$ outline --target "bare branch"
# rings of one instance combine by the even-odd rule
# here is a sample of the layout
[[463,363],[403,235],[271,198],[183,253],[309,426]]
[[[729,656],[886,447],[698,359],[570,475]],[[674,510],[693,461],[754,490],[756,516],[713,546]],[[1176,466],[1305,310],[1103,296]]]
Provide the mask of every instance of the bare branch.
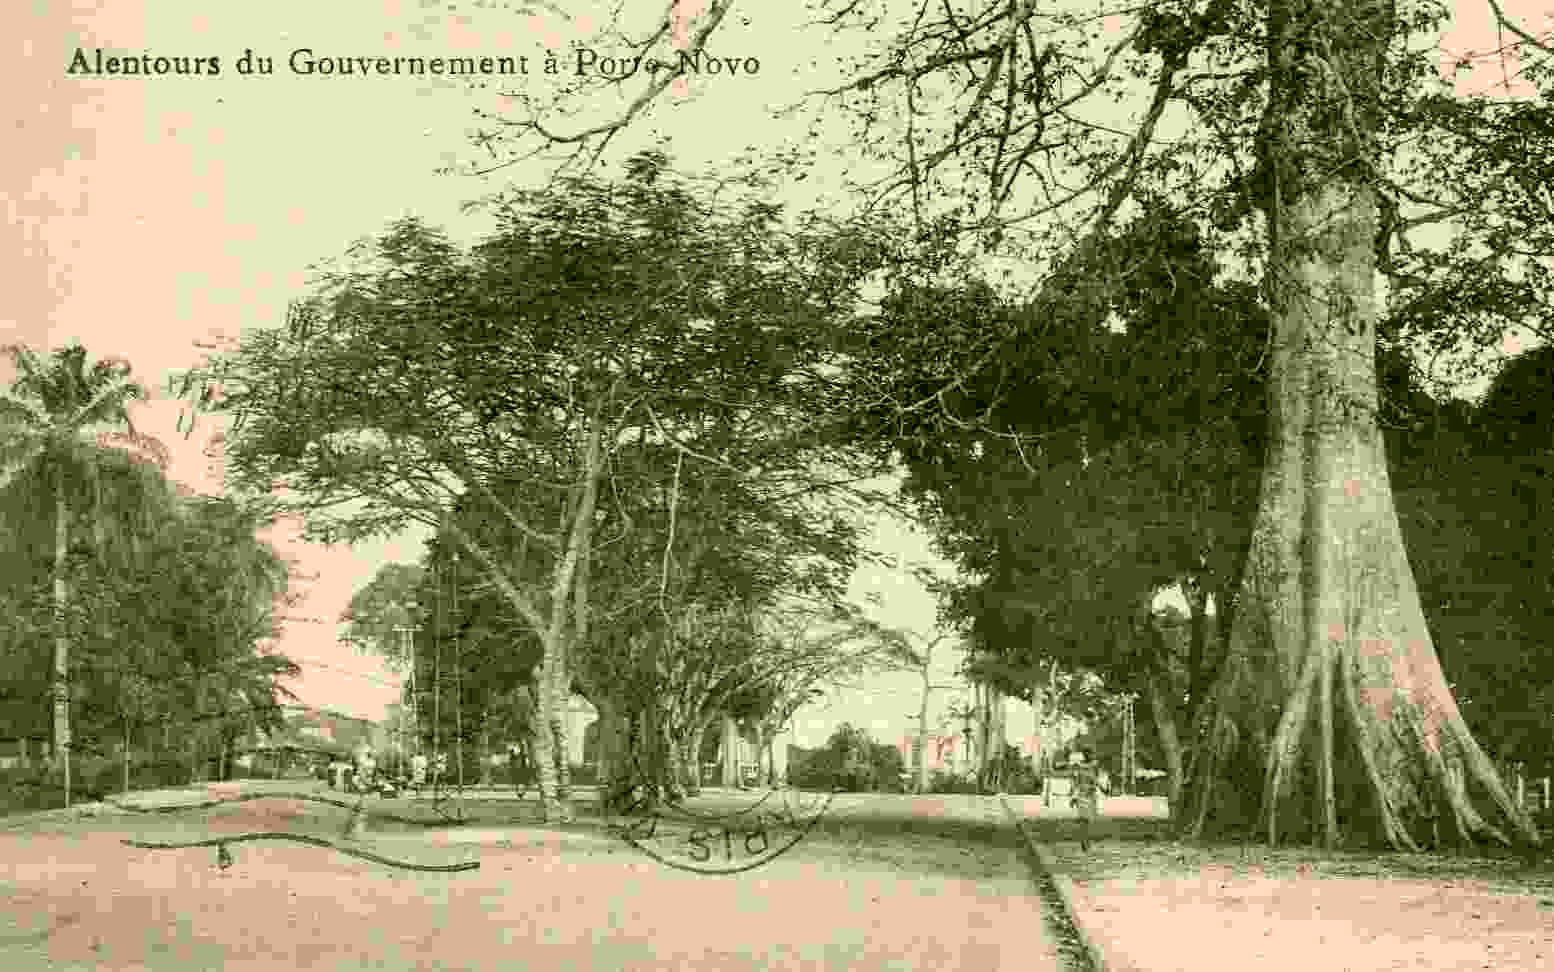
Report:
[[1550,46],[1548,41],[1539,39],[1527,31],[1505,14],[1498,0],[1488,0],[1490,6],[1499,25],[1508,30],[1523,41],[1547,53],[1554,53],[1554,46]]

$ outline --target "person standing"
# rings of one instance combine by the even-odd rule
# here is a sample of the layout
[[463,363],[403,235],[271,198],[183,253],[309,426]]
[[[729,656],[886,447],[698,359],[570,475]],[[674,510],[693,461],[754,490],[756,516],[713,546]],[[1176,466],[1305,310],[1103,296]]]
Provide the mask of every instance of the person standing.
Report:
[[355,770],[354,785],[360,791],[364,792],[371,786],[375,761],[370,746],[364,741],[356,747],[354,754]]
[[1071,775],[1071,801],[1079,823],[1080,843],[1083,851],[1088,852],[1091,838],[1092,825],[1099,812],[1099,797],[1104,788],[1093,767],[1089,764],[1086,753],[1080,749],[1070,753],[1069,760]]

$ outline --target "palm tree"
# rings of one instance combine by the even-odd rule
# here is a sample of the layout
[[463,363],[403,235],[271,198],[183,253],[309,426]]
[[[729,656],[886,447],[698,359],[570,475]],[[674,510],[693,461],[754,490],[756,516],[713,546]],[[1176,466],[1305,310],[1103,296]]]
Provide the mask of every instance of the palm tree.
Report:
[[[110,523],[102,502],[105,470],[112,465],[124,470],[126,459],[137,460],[127,468],[144,473],[140,485],[167,489],[159,471],[166,467],[166,452],[159,442],[136,433],[128,411],[129,402],[148,398],[145,388],[131,379],[128,362],[105,358],[89,364],[86,349],[75,343],[44,356],[21,344],[0,347],[12,359],[17,372],[10,389],[0,393],[0,489],[23,486],[27,494],[52,500],[53,550],[52,578],[54,617],[53,713],[55,766],[62,773],[66,807],[71,799],[68,611],[71,600],[69,562],[72,519],[85,511],[93,533],[94,550],[102,556]],[[142,457],[149,457],[156,468],[153,473]]]

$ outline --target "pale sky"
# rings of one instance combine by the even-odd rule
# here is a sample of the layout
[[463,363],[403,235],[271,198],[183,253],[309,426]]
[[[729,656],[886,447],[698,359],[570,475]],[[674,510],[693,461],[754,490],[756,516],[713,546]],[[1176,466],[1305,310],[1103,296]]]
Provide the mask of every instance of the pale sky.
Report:
[[[15,0],[0,11],[7,135],[0,161],[5,216],[0,246],[14,255],[0,297],[0,339],[51,348],[78,338],[97,356],[125,355],[143,381],[158,388],[169,371],[198,363],[197,341],[280,323],[286,302],[304,292],[309,267],[409,212],[465,238],[480,229],[479,219],[459,214],[460,203],[502,184],[434,174],[434,169],[470,155],[466,138],[474,107],[499,108],[499,98],[447,81],[408,77],[299,77],[286,68],[289,52],[308,47],[319,55],[527,55],[535,62],[593,25],[518,14],[505,7],[390,0],[274,0],[253,6],[177,0]],[[722,27],[717,53],[761,60],[758,75],[708,79],[668,100],[654,117],[682,166],[717,165],[752,142],[773,145],[798,131],[771,121],[769,108],[837,78],[845,48],[796,33],[798,3],[746,2]],[[327,550],[282,534],[272,539],[316,578],[298,612],[328,623],[290,623],[280,648],[306,665],[297,689],[306,702],[377,719],[398,693],[388,671],[336,643],[335,617],[383,561],[416,559],[417,540]],[[905,673],[862,692],[845,693],[801,719],[798,742],[812,746],[844,717],[896,742],[916,708],[916,677]],[[219,77],[82,77],[67,73],[79,46],[85,54],[220,57]],[[163,399],[140,408],[136,423],[176,448],[172,477],[208,492],[220,487],[199,440],[184,442],[173,429],[178,404]],[[915,582],[903,573],[857,580],[885,597],[891,621],[930,634],[935,608]],[[1453,49],[1491,47],[1487,4],[1464,4]],[[911,563],[931,561],[923,536],[897,527],[881,529],[880,543]],[[234,65],[246,49],[279,62],[273,76],[238,76]],[[626,146],[646,144],[647,127],[628,134]],[[654,1],[627,3],[633,11],[663,9]],[[542,86],[542,76],[512,80],[513,85]],[[943,651],[946,681],[956,661]],[[1506,9],[1534,9],[1531,0]]]

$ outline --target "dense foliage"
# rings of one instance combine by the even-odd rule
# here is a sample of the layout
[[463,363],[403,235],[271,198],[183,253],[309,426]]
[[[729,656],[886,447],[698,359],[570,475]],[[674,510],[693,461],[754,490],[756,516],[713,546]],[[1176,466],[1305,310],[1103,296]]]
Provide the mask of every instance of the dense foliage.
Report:
[[801,751],[789,767],[788,778],[791,785],[806,789],[852,792],[898,792],[902,789],[905,766],[899,748],[875,741],[866,731],[845,722],[835,730],[824,746],[812,751]]

